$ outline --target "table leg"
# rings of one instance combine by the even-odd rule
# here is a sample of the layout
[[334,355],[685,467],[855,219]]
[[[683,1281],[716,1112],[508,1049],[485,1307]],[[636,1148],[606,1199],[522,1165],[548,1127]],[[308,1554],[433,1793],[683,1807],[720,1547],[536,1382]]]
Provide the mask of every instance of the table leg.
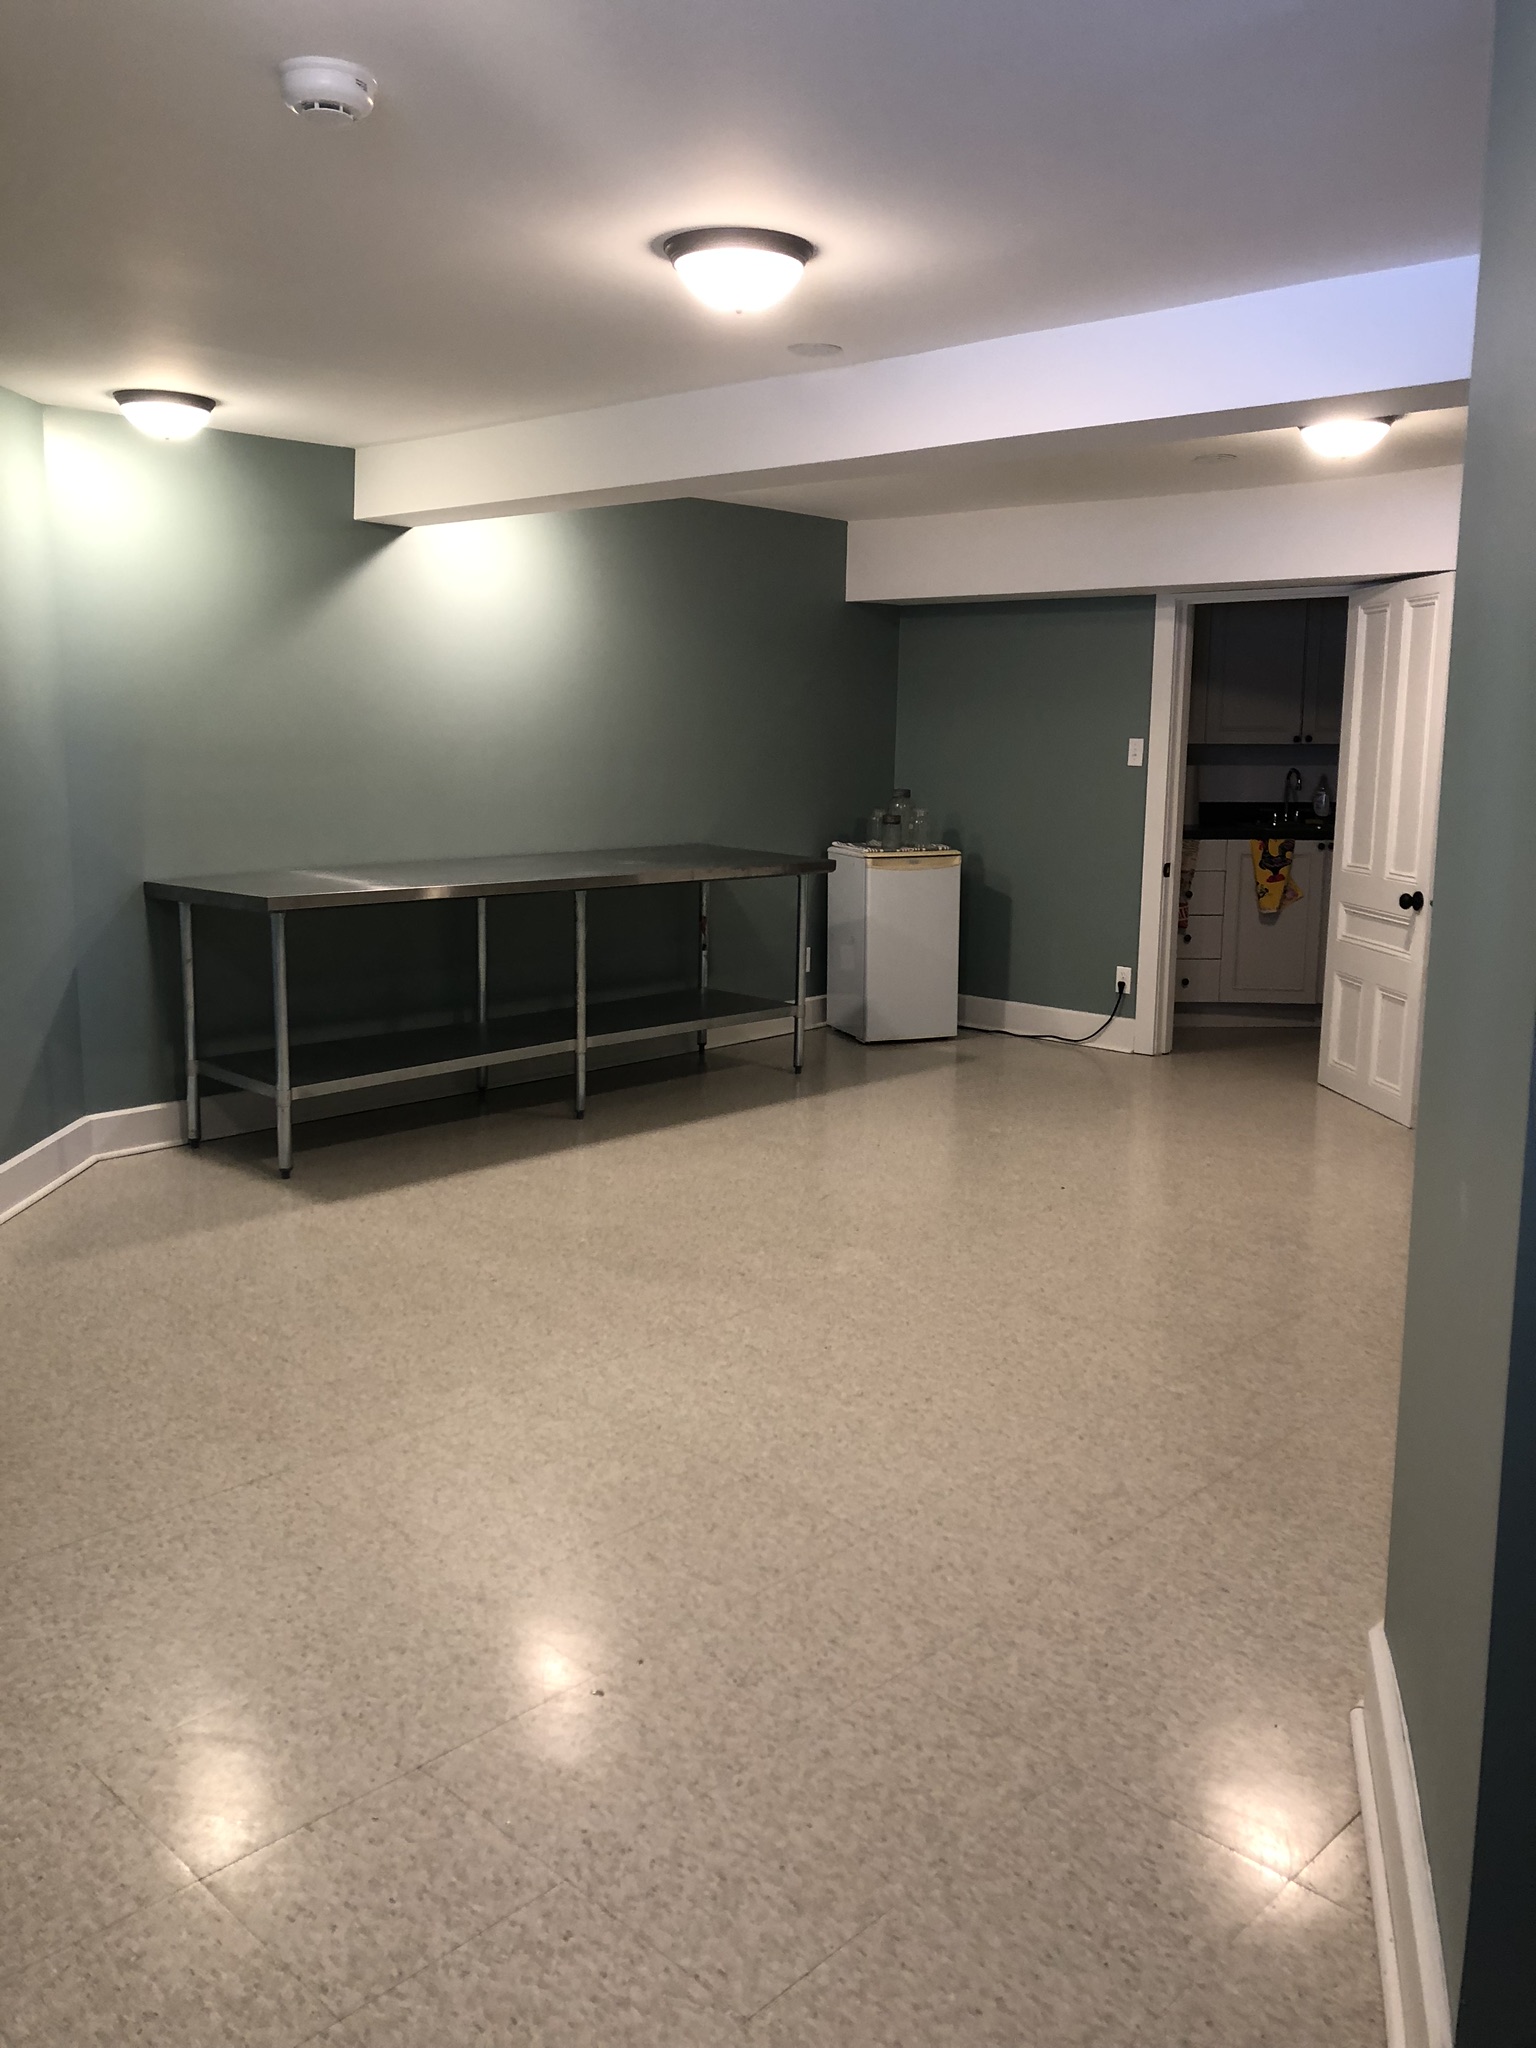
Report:
[[[487,900],[483,896],[476,899],[477,915],[477,981],[478,999],[477,1016],[483,1040],[488,1019],[487,938]],[[480,1068],[476,1074],[477,1090],[482,1096],[487,1092],[489,1080],[489,1068]]]
[[292,1167],[292,1100],[285,912],[270,912],[273,983],[278,1168],[282,1178],[290,1178]]
[[178,905],[185,1048],[186,1120],[186,1142],[195,1148],[200,1142],[200,1089],[196,1042],[196,1030],[192,906],[183,900]]
[[804,1056],[807,970],[808,877],[802,874],[797,877],[797,921],[795,1002],[793,1036],[793,1067],[797,1074],[802,1071]]
[[585,1116],[587,1085],[587,891],[578,889],[575,893],[575,962],[576,986],[574,1110],[577,1119]]
[[[705,880],[699,884],[699,978],[700,1014],[704,1014],[709,982],[709,883]],[[701,1063],[705,1060],[708,1044],[708,1032],[706,1027],[697,1033],[697,1052]]]

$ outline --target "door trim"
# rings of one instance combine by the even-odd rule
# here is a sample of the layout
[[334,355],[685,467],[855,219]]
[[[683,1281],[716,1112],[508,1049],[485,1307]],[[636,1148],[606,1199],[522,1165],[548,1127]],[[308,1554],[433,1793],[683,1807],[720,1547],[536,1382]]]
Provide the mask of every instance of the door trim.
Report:
[[1173,996],[1172,959],[1182,821],[1185,740],[1189,701],[1187,608],[1174,598],[1159,596],[1155,606],[1149,727],[1146,752],[1146,787],[1136,1003],[1131,1047],[1138,1053],[1153,1054],[1171,1049]]
[[[1281,584],[1157,594],[1154,626],[1140,910],[1134,1051],[1155,1054],[1171,1052],[1174,1020],[1174,948],[1185,781],[1192,652],[1191,611],[1196,605],[1349,596],[1368,588],[1441,572],[1416,569],[1354,581],[1297,585]],[[1330,933],[1325,934],[1324,974]],[[1341,746],[1340,785],[1345,764]]]

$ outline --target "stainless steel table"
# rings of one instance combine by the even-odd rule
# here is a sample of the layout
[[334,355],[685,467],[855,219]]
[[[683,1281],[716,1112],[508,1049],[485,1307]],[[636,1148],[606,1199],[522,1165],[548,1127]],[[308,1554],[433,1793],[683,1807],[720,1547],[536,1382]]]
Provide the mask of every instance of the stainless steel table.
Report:
[[[803,1066],[807,961],[807,879],[831,869],[830,860],[704,844],[358,866],[344,870],[284,870],[145,882],[147,897],[177,903],[179,917],[189,1144],[200,1142],[200,1078],[205,1075],[276,1101],[278,1171],[287,1179],[292,1170],[292,1108],[294,1101],[392,1082],[473,1070],[483,1090],[491,1068],[553,1053],[572,1053],[575,1115],[585,1115],[588,1048],[693,1034],[702,1058],[712,1026],[791,1017],[794,1070]],[[334,908],[469,899],[477,903],[477,1014],[476,1021],[293,1043],[289,1027],[287,917]],[[648,995],[588,1001],[587,900],[591,890],[696,884],[699,903],[698,971],[692,986]],[[199,906],[264,914],[270,925],[274,1034],[272,1048],[205,1056],[197,1044],[193,909]],[[487,1004],[487,902],[490,897],[568,891],[573,897],[574,998],[570,1006],[507,1017],[492,1017]],[[769,998],[711,986],[709,976],[709,890],[711,883],[788,876],[798,879],[794,1000]]]

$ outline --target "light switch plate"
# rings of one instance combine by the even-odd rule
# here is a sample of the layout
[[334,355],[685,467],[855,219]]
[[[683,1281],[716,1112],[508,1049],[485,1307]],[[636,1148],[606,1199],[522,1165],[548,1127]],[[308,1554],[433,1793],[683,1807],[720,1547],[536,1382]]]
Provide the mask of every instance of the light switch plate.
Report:
[[1144,765],[1144,739],[1140,737],[1134,737],[1129,740],[1128,745],[1127,765],[1131,767],[1140,767]]

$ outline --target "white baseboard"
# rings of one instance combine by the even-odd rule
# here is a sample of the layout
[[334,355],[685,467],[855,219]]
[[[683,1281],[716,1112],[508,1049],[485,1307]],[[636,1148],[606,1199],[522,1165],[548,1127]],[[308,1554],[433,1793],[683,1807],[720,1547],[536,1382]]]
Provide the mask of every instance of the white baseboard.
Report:
[[[1104,1022],[1103,1016],[1075,1010],[962,994],[959,999],[959,1020],[962,1027],[1029,1037],[1052,1033],[1067,1038],[1083,1038]],[[1091,1041],[1087,1049],[1133,1052],[1138,1049],[1135,1042],[1136,1019],[1121,1016]]]
[[180,1102],[164,1102],[86,1115],[0,1164],[0,1224],[63,1184],[97,1161],[184,1143],[184,1108]]
[[[185,1143],[185,1106],[180,1100],[88,1114],[0,1164],[0,1224],[98,1161]],[[343,1096],[307,1099],[295,1105],[296,1123],[465,1092],[475,1085],[469,1075],[446,1075],[354,1092]],[[237,1091],[207,1095],[202,1102],[203,1135],[209,1141],[274,1126],[275,1106],[269,1099]],[[793,1027],[790,1018],[715,1028],[709,1033],[711,1046],[722,1047],[788,1035]],[[498,1086],[540,1078],[540,1063],[530,1062],[499,1070]],[[807,1027],[822,1028],[825,1022],[825,996],[807,998]],[[612,1064],[627,1064],[652,1055],[643,1047],[615,1048]],[[562,1071],[569,1063],[568,1056],[556,1056],[548,1071]]]
[[1365,1703],[1352,1719],[1390,2048],[1452,2048],[1452,2026],[1439,1929],[1410,1743],[1391,1654],[1383,1626],[1376,1626],[1368,1636],[1368,1675]]

